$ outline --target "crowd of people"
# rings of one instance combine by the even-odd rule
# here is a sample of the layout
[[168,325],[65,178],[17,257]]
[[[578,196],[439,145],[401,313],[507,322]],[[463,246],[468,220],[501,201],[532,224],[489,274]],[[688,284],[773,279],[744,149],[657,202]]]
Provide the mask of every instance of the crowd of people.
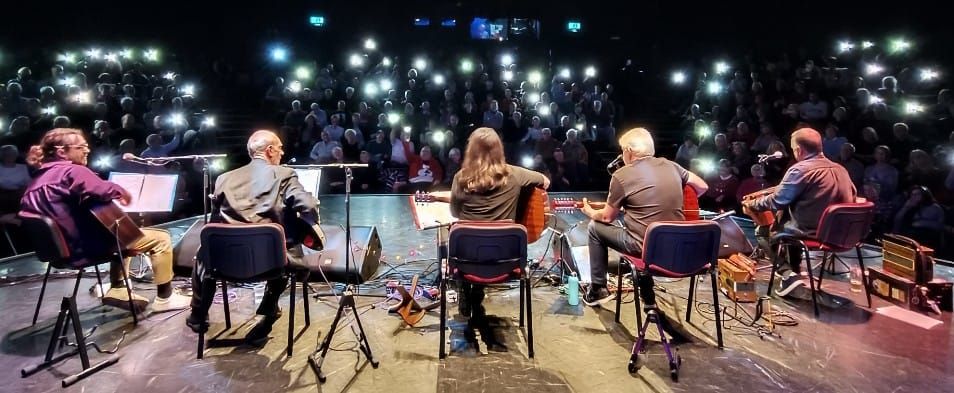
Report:
[[[600,84],[593,68],[578,73],[577,79],[567,70],[536,70],[519,67],[507,53],[498,58],[467,59],[444,64],[429,64],[425,59],[393,59],[373,54],[354,55],[350,68],[330,63],[318,69],[315,77],[306,80],[299,69],[285,77],[277,77],[265,95],[265,110],[281,124],[280,133],[296,163],[362,162],[370,166],[355,175],[356,192],[406,192],[448,189],[454,174],[460,169],[464,144],[471,132],[478,127],[493,128],[503,141],[508,161],[539,171],[553,179],[552,191],[588,190],[593,149],[607,148],[615,143],[617,106],[612,99],[613,84]],[[343,189],[343,179],[332,171],[325,179],[324,191],[337,192]]]
[[139,53],[140,61],[134,61],[132,51],[127,50],[112,52],[92,49],[85,52],[63,52],[48,68],[36,69],[24,65],[0,85],[0,209],[0,217],[4,217],[4,223],[13,226],[17,224],[15,216],[20,209],[20,200],[36,169],[24,164],[30,146],[36,144],[46,131],[56,128],[70,128],[82,130],[86,135],[92,160],[91,167],[104,177],[111,171],[141,173],[180,173],[176,214],[183,215],[195,210],[189,200],[189,188],[202,178],[188,165],[158,167],[122,160],[123,153],[143,157],[157,157],[196,150],[215,143],[214,120],[203,115],[192,84],[186,82],[183,75],[163,71],[154,54]]
[[[945,248],[952,214],[948,213],[954,197],[954,173],[950,169],[954,155],[954,98],[937,80],[937,71],[914,68],[915,61],[906,57],[894,59],[881,52],[853,53],[845,50],[839,56],[827,58],[824,65],[817,65],[810,58],[799,64],[785,55],[760,62],[749,59],[748,64],[732,68],[722,63],[720,72],[700,75],[693,99],[683,115],[684,142],[678,149],[676,160],[706,177],[710,187],[700,203],[714,210],[738,210],[742,196],[778,184],[782,175],[793,162],[789,141],[792,131],[809,126],[823,135],[823,155],[845,167],[858,194],[875,203],[877,211],[874,235],[890,232],[908,235],[931,247]],[[893,59],[896,75],[889,74],[886,69]]]

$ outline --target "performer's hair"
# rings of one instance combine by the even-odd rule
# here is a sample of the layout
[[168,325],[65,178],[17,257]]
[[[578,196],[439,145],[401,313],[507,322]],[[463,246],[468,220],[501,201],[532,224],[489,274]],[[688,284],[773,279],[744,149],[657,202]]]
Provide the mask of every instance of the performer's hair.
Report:
[[461,168],[457,176],[457,180],[462,188],[467,192],[481,193],[506,185],[510,169],[506,162],[502,142],[494,129],[482,127],[477,129],[469,136]]
[[57,158],[56,155],[57,150],[66,146],[75,140],[76,137],[83,138],[83,133],[80,129],[64,128],[55,128],[45,133],[38,145],[32,145],[25,159],[29,166],[38,167],[44,163],[53,161]]
[[655,155],[654,143],[651,134],[644,128],[634,128],[625,132],[619,139],[620,144],[623,148],[627,148],[634,152],[638,158],[645,157],[650,157]]

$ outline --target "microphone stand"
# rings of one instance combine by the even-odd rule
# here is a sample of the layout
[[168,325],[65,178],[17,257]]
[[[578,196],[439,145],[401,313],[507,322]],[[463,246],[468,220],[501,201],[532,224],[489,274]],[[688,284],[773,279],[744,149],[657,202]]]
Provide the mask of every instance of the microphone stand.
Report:
[[309,165],[289,166],[293,168],[340,168],[345,170],[345,208],[346,212],[345,245],[345,271],[346,287],[340,299],[336,315],[322,343],[309,358],[308,360],[320,383],[324,383],[327,377],[321,370],[323,363],[328,352],[339,322],[347,306],[353,314],[353,319],[358,329],[355,333],[358,339],[359,347],[361,351],[376,370],[380,363],[375,359],[360,320],[360,314],[357,309],[354,299],[356,288],[351,282],[350,267],[352,257],[350,209],[351,193],[351,185],[353,177],[352,168],[366,168],[369,164],[342,164]]

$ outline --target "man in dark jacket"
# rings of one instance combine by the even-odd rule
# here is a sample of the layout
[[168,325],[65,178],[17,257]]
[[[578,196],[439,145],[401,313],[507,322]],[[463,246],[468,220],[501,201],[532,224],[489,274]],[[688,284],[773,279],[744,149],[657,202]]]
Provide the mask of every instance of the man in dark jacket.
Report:
[[[291,217],[299,217],[307,222],[318,223],[318,202],[300,183],[294,170],[279,165],[283,153],[283,145],[277,135],[270,131],[261,130],[255,132],[249,139],[247,146],[252,161],[247,165],[220,175],[217,179],[213,196],[212,222],[227,223],[276,223],[286,227],[287,235]],[[287,278],[283,277],[267,281],[265,293],[256,313],[265,317],[244,337],[250,344],[261,344],[268,336],[274,323],[282,315],[277,303],[287,284]],[[201,262],[197,260],[193,275],[193,289],[192,312],[186,323],[194,331],[199,332],[208,330],[207,316],[215,290],[215,281],[209,278]],[[290,265],[302,265],[303,255],[301,245],[294,242],[285,242],[290,245],[286,253]]]

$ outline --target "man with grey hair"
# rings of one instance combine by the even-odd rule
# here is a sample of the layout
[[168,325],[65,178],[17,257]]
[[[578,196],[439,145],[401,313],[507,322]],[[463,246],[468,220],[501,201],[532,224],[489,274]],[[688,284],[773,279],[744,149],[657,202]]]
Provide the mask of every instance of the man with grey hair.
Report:
[[[612,296],[607,289],[608,247],[623,253],[636,256],[641,255],[645,232],[650,223],[657,221],[684,220],[683,207],[683,187],[689,184],[700,196],[709,188],[704,180],[675,163],[663,158],[656,158],[652,136],[645,128],[634,128],[623,134],[618,141],[622,149],[621,159],[626,164],[611,175],[606,205],[597,209],[584,197],[582,211],[591,219],[589,226],[589,252],[591,283],[583,302],[591,306],[596,306],[609,300]],[[637,283],[646,311],[655,308],[655,297],[653,291],[653,279],[649,276],[641,276]],[[624,213],[623,227],[613,224],[622,209]]]
[[[279,165],[284,152],[282,142],[274,132],[259,129],[250,137],[247,144],[248,153],[252,159],[249,164],[220,175],[217,179],[213,194],[211,222],[226,223],[276,223],[286,227],[289,223],[285,221],[290,217],[300,217],[307,222],[318,223],[318,201],[300,183],[294,170]],[[252,328],[245,337],[246,342],[256,345],[263,343],[267,338],[275,321],[282,315],[277,302],[287,286],[288,279],[283,277],[267,281],[265,293],[256,313],[263,316],[262,320]],[[203,332],[208,330],[207,314],[216,290],[215,280],[208,277],[201,262],[197,261],[193,273],[193,288],[192,311],[186,323],[194,332]],[[287,260],[292,265],[302,266],[303,251],[298,239],[288,239]],[[323,240],[323,234],[318,233],[319,237]]]

